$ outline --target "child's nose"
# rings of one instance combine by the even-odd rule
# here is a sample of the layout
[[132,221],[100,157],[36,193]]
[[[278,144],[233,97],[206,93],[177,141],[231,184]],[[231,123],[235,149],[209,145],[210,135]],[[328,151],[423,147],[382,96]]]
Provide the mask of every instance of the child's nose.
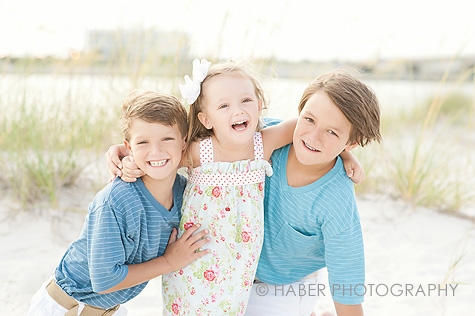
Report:
[[242,107],[240,106],[242,105],[236,105],[234,108],[234,116],[237,116],[243,114],[244,111]]
[[323,136],[324,131],[321,128],[315,127],[311,134],[312,140],[317,141],[315,142],[320,142]]
[[161,149],[161,146],[158,144],[154,144],[152,147],[152,153],[160,153]]

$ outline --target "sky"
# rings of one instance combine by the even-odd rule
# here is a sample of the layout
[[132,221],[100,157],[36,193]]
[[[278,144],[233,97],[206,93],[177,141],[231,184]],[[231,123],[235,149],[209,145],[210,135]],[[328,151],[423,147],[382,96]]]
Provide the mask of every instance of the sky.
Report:
[[386,1],[380,0],[334,0],[330,1],[312,0],[145,0],[128,1],[122,0],[41,0],[0,0],[0,55],[29,56],[54,55],[63,57],[70,55],[71,51],[84,49],[88,30],[106,29],[111,30],[134,28],[184,32],[190,35],[190,57],[195,58],[262,58],[271,57],[291,61],[365,60],[403,58],[422,58],[462,56],[475,56],[475,26],[470,1],[462,0],[441,1],[411,0]]

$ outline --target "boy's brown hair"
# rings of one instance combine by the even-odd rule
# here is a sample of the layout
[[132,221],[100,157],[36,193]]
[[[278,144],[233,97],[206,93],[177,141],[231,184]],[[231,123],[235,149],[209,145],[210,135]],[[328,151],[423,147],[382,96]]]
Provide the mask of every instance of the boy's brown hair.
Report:
[[[201,87],[205,84],[208,79],[221,74],[228,74],[240,76],[250,80],[254,85],[256,96],[262,103],[262,108],[265,109],[267,104],[263,90],[258,80],[258,75],[255,71],[250,63],[242,60],[238,61],[229,60],[229,61],[211,65],[205,78],[201,84]],[[202,88],[201,91],[201,92],[197,99],[190,107],[188,116],[190,127],[188,134],[188,139],[190,143],[199,140],[204,139],[213,135],[213,131],[205,128],[198,119],[198,113],[203,112],[203,99],[205,94]],[[261,125],[259,121],[258,129]]]
[[311,96],[318,91],[322,91],[326,93],[332,101],[346,117],[351,124],[351,129],[348,144],[356,142],[362,147],[374,140],[380,142],[381,138],[380,129],[380,110],[378,100],[373,90],[360,80],[360,74],[354,69],[351,74],[348,70],[339,69],[322,75],[311,82],[304,92],[300,101],[298,108],[299,114]]
[[135,89],[125,99],[122,106],[121,118],[123,135],[126,141],[130,141],[130,130],[133,120],[140,119],[149,123],[158,123],[169,126],[177,125],[182,137],[186,137],[188,132],[188,127],[187,114],[185,108],[177,98],[171,95],[150,91],[139,92]]

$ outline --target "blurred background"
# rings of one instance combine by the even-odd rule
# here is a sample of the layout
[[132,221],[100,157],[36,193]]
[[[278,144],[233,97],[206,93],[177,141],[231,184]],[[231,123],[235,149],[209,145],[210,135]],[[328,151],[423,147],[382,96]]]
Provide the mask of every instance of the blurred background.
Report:
[[[236,2],[212,0],[146,1],[46,1],[2,0],[0,4],[0,153],[3,157],[2,187],[12,191],[25,205],[45,198],[53,203],[57,202],[59,191],[65,186],[72,185],[97,154],[102,154],[111,145],[122,141],[117,117],[122,99],[133,89],[152,89],[179,95],[178,86],[185,74],[191,74],[191,61],[195,58],[206,58],[214,63],[228,59],[250,59],[262,75],[262,82],[270,102],[266,116],[281,118],[297,115],[298,99],[309,81],[325,71],[340,67],[358,68],[381,100],[383,143],[368,150],[356,151],[368,175],[367,181],[356,189],[361,193],[382,193],[439,209],[466,215],[473,200],[474,114],[475,28],[472,14],[464,0],[436,2],[403,0],[391,3],[367,0],[359,1],[242,1]],[[103,187],[102,177],[96,187]]]
[[[191,74],[193,58],[204,58],[216,62],[231,59],[249,59],[262,76],[261,82],[270,101],[266,116],[280,118],[296,116],[300,96],[309,82],[322,73],[340,67],[353,67],[361,72],[364,80],[374,89],[381,102],[383,142],[354,150],[366,172],[366,182],[356,187],[357,197],[364,201],[376,198],[403,203],[402,209],[412,212],[420,206],[429,209],[424,218],[443,213],[464,220],[472,230],[475,218],[475,30],[473,11],[466,0],[439,1],[411,0],[390,1],[362,0],[309,1],[299,0],[222,1],[214,0],[123,1],[0,0],[0,209],[3,214],[63,214],[70,211],[84,215],[89,201],[109,180],[103,155],[111,145],[122,142],[119,120],[121,102],[132,89],[161,91],[179,96],[178,84],[183,82],[183,75]],[[457,257],[450,269],[455,269],[461,258]],[[474,251],[463,250],[462,257]]]

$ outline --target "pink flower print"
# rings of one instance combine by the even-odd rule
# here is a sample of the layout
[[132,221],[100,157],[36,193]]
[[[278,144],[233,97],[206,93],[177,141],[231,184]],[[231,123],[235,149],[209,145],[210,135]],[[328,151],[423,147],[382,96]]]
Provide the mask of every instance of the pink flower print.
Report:
[[261,181],[259,184],[259,190],[262,191],[263,191],[263,184]]
[[236,259],[239,260],[241,258],[241,254],[239,253],[237,253]]
[[229,212],[230,210],[229,206],[228,208],[227,206],[225,209],[226,212]]
[[203,207],[204,210],[207,210],[208,208],[206,204],[204,204]]
[[247,242],[251,239],[250,238],[249,234],[245,231],[243,231],[241,235],[243,242]]
[[225,241],[225,237],[221,237],[221,240],[224,241]]
[[198,192],[199,195],[202,195],[203,193],[202,189],[201,191],[200,189]]
[[204,278],[209,281],[210,281],[210,282],[214,280],[216,276],[215,275],[214,271],[210,270],[206,270],[204,273]]
[[178,304],[174,303],[173,305],[172,303],[172,310],[175,315],[177,315],[179,313],[179,309]]
[[212,193],[215,198],[218,198],[220,194],[221,191],[220,191],[219,187],[215,187],[214,189],[213,187]]
[[190,293],[192,295],[194,295],[196,292],[194,288],[195,287],[193,287]]
[[184,229],[187,230],[193,226],[193,223],[189,222],[184,224]]
[[192,279],[189,275],[187,278],[188,282],[192,282]]
[[246,287],[249,286],[250,282],[249,284],[249,280],[245,280],[244,283],[244,284]]
[[240,195],[243,196],[244,194],[243,190],[241,188],[240,193]]
[[181,275],[183,275],[184,272],[182,271],[184,270],[180,270],[179,273]]

